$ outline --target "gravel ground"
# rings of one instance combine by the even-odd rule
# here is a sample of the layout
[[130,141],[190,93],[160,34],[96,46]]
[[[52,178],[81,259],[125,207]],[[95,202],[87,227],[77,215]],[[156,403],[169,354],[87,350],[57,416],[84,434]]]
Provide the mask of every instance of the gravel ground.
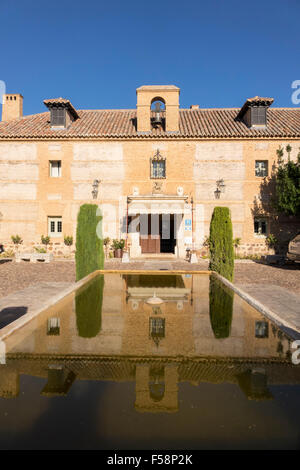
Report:
[[300,264],[290,265],[286,265],[281,267],[273,265],[266,265],[258,263],[253,263],[249,264],[235,264],[235,272],[234,283],[239,284],[267,284],[278,285],[300,295]]
[[[39,282],[75,282],[75,263],[72,261],[54,261],[48,264],[23,262],[18,264],[12,261],[8,262],[0,262],[0,297],[5,296],[17,290],[25,288]],[[272,266],[251,262],[253,263],[236,263],[235,268],[235,283],[240,284],[274,284],[286,288],[295,293],[300,293],[300,265],[289,265],[281,267]],[[106,269],[143,269],[143,262],[133,262],[129,264],[123,264],[119,261],[114,260],[106,263]],[[184,261],[178,262],[172,262],[173,269],[200,270],[207,270],[208,263],[190,264]],[[154,264],[156,260],[152,260]],[[170,262],[166,260],[166,263]]]
[[26,288],[36,283],[43,282],[75,282],[75,263],[71,261],[55,261],[48,263],[39,262],[35,263],[26,262],[16,263],[14,261],[4,262],[0,260],[0,298],[7,295],[17,290]]

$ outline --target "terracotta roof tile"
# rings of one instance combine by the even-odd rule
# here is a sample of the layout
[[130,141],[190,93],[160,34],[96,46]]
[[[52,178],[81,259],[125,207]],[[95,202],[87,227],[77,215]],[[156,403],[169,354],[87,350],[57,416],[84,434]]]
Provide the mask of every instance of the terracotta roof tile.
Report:
[[300,109],[294,108],[269,108],[267,114],[268,124],[266,128],[248,128],[243,122],[236,119],[240,109],[203,109],[180,109],[179,132],[170,134],[158,128],[146,134],[139,134],[136,130],[136,110],[85,110],[77,111],[80,119],[76,120],[66,129],[50,129],[50,112],[32,115],[6,122],[0,122],[0,139],[37,139],[84,138],[166,138],[174,139],[179,138],[284,138],[300,138]]

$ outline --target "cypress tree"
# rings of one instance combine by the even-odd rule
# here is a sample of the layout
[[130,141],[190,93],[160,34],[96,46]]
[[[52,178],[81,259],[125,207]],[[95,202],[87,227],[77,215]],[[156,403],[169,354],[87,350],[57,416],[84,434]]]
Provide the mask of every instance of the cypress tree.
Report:
[[76,322],[78,333],[80,337],[89,338],[95,337],[99,332],[101,328],[102,305],[103,299],[104,277],[102,274],[94,278],[76,292],[75,300],[76,314]]
[[234,264],[233,236],[232,231],[232,225],[229,208],[225,207],[215,207],[212,216],[210,226],[210,235],[209,239],[210,257],[209,269],[217,272],[226,278],[231,281],[233,280]]
[[75,256],[76,264],[76,280],[78,281],[92,272],[99,269],[103,269],[104,263],[103,236],[102,238],[101,225],[102,216],[97,214],[98,206],[93,204],[85,204],[80,207],[77,220],[76,243],[76,252]]
[[230,336],[231,326],[232,320],[233,304],[233,300],[234,294],[232,290],[228,288],[224,285],[217,279],[211,276],[210,280],[209,301],[209,310],[211,326],[215,336],[217,339],[226,338]]

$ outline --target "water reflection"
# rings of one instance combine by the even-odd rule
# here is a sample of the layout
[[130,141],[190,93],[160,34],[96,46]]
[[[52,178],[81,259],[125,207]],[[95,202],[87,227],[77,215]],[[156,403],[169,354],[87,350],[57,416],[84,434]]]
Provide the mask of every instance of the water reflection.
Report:
[[[141,412],[175,412],[179,411],[178,389],[180,383],[187,382],[195,386],[207,381],[212,384],[229,383],[236,384],[250,400],[269,400],[272,396],[270,384],[300,384],[300,369],[290,363],[291,341],[285,334],[211,275],[135,275],[107,274],[95,278],[87,285],[41,314],[22,328],[13,332],[6,340],[6,364],[0,366],[0,397],[17,397],[20,392],[19,378],[21,374],[45,378],[45,383],[40,392],[44,396],[66,396],[77,381],[127,381],[135,383],[135,410]],[[148,305],[147,300],[154,292],[164,302],[158,306]]]
[[230,335],[231,326],[233,309],[233,304],[234,292],[230,289],[221,283],[218,279],[212,277],[210,278],[209,297],[209,310],[211,325],[215,338],[228,338]]
[[84,286],[77,291],[75,295],[76,323],[79,336],[86,338],[93,338],[98,334],[101,328],[102,303],[103,301],[104,276],[102,275],[95,278],[86,286]]

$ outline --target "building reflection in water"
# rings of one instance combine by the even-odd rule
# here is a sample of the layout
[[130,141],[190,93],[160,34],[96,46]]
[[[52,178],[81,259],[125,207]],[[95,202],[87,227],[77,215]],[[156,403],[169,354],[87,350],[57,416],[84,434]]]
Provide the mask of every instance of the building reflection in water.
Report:
[[[290,362],[291,341],[285,334],[213,277],[201,274],[193,275],[136,275],[107,274],[94,278],[89,284],[42,313],[23,327],[9,335],[5,341],[6,351],[6,363],[0,365],[0,396],[4,398],[17,397],[20,392],[19,377],[23,374],[45,378],[46,383],[41,392],[44,396],[67,395],[74,382],[89,380],[112,381],[135,381],[135,409],[140,412],[176,412],[178,408],[178,387],[181,382],[188,382],[195,386],[205,382],[216,384],[225,382],[237,384],[249,399],[264,400],[273,398],[269,388],[271,384],[300,384],[300,370]],[[145,301],[154,294],[164,301],[158,306],[150,305]]]

